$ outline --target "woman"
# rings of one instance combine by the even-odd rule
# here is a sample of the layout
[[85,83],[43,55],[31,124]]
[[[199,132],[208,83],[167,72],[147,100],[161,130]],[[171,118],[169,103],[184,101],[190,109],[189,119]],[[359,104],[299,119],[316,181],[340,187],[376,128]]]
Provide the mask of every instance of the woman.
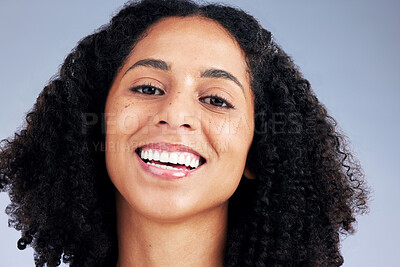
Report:
[[0,183],[2,190],[9,193],[12,203],[7,210],[15,228],[23,232],[17,245],[21,250],[30,244],[35,250],[36,266],[57,266],[61,260],[74,266],[338,266],[344,262],[339,250],[339,233],[351,233],[356,214],[365,211],[367,194],[361,169],[346,148],[345,138],[335,128],[336,124],[313,93],[310,86],[290,59],[272,39],[270,32],[262,28],[254,18],[239,10],[217,5],[199,6],[189,1],[145,1],[129,4],[114,17],[110,24],[82,40],[65,61],[58,76],[41,93],[32,111],[28,114],[26,127],[11,140],[2,142]]

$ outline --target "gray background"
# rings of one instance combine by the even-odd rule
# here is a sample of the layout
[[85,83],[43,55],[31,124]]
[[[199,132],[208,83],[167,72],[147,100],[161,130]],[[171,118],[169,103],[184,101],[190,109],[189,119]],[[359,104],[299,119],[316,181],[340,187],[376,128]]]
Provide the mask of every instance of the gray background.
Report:
[[[370,184],[374,191],[370,215],[359,217],[358,232],[344,240],[342,249],[345,259],[345,266],[398,266],[400,209],[398,169],[400,143],[399,138],[400,64],[400,1],[342,0],[328,1],[318,0],[242,1],[224,1],[250,12],[268,29],[272,31],[277,41],[295,60],[321,100],[352,141],[354,151],[361,161]],[[22,124],[25,114],[32,106],[38,94],[58,69],[63,60],[80,39],[107,22],[123,3],[123,0],[101,1],[56,1],[0,0],[0,140],[9,136]],[[0,266],[34,266],[31,247],[21,252],[15,247],[20,233],[7,226],[7,217],[3,212],[9,201],[7,194],[0,194]]]

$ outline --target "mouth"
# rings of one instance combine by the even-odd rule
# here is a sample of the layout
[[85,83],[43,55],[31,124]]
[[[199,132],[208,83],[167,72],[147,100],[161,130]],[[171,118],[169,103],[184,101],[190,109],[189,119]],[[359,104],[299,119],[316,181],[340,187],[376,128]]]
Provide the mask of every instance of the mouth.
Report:
[[141,161],[148,165],[150,165],[162,169],[166,170],[183,171],[191,171],[196,169],[206,163],[206,159],[198,153],[190,148],[186,146],[180,145],[174,145],[166,143],[158,143],[154,144],[151,144],[140,147],[135,150]]

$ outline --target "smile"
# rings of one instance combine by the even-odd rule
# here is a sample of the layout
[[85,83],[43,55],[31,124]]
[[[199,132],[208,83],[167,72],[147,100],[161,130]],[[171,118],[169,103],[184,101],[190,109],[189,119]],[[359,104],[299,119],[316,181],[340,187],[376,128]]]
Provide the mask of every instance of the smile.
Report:
[[149,172],[164,179],[182,178],[192,173],[207,161],[201,155],[189,147],[181,145],[175,145],[167,143],[153,143],[137,148],[135,151],[139,157],[142,167]]

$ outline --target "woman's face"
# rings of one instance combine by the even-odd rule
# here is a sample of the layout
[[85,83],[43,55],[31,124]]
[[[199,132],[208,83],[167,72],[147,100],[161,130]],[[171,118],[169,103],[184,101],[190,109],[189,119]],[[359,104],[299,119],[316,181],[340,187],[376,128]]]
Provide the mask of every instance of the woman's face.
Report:
[[117,75],[108,95],[105,108],[106,130],[106,162],[108,173],[118,192],[117,198],[125,202],[136,212],[149,217],[164,220],[176,220],[224,205],[236,189],[244,171],[248,151],[253,138],[254,126],[253,100],[244,53],[231,35],[222,26],[211,20],[198,17],[179,18],[169,17],[155,24],[147,31],[147,35],[137,43]]

